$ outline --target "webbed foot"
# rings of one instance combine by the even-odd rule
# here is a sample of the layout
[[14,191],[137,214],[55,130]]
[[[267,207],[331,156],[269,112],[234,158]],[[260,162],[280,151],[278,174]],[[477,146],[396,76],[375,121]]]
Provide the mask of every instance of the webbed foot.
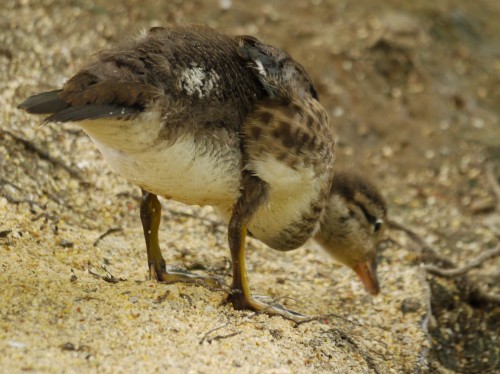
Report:
[[150,265],[150,278],[159,282],[169,284],[180,282],[181,283],[189,283],[201,285],[210,287],[219,288],[223,286],[223,281],[215,277],[204,276],[181,270],[173,270],[157,269],[154,265]]
[[233,305],[236,310],[248,309],[260,313],[264,313],[273,316],[280,316],[286,319],[296,322],[303,322],[312,318],[310,317],[285,308],[279,304],[273,302],[271,297],[252,295],[246,296],[241,292],[234,292],[227,298]]

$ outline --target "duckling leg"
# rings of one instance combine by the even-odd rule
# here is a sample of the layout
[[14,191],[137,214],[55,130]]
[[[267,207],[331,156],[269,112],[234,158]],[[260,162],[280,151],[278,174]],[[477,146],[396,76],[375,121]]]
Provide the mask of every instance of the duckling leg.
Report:
[[158,235],[159,226],[161,218],[161,205],[156,195],[152,193],[142,190],[142,198],[140,212],[146,244],[147,251],[148,265],[150,274],[150,278],[161,282],[170,283],[180,282],[189,283],[205,283],[212,286],[217,286],[219,282],[214,278],[203,277],[192,273],[180,271],[166,271],[166,263],[162,255],[159,244]]
[[278,315],[297,322],[309,319],[308,317],[284,308],[276,304],[271,305],[263,302],[252,297],[248,283],[245,261],[245,242],[248,222],[253,214],[261,204],[265,202],[267,198],[267,184],[257,177],[243,174],[243,184],[244,188],[241,196],[236,203],[229,223],[228,236],[232,260],[233,281],[229,298],[235,309],[248,309],[272,315]]

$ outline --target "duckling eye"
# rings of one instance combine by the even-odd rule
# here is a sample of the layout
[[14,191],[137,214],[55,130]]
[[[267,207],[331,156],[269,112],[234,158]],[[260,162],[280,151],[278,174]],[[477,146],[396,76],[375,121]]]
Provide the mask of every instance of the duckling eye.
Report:
[[377,219],[374,224],[373,229],[374,227],[374,232],[378,232],[381,229],[383,222],[381,219]]

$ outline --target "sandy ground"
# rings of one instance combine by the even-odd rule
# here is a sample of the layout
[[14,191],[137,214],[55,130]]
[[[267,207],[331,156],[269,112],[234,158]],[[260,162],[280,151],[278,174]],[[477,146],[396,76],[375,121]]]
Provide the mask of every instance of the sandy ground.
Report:
[[[432,370],[459,372],[468,368],[485,373],[499,368],[498,306],[472,306],[460,301],[459,285],[426,276],[414,243],[401,232],[388,232],[381,252],[379,270],[383,293],[372,299],[347,269],[338,266],[312,244],[290,253],[276,253],[257,241],[249,240],[247,260],[251,287],[255,293],[268,295],[288,307],[319,319],[300,325],[278,318],[236,310],[224,303],[225,291],[189,285],[163,285],[147,280],[146,257],[138,209],[139,191],[111,172],[91,142],[78,128],[70,125],[38,125],[39,121],[18,111],[15,106],[28,95],[59,87],[90,54],[144,28],[175,22],[205,23],[234,34],[252,34],[286,49],[304,65],[318,86],[322,101],[339,127],[338,165],[357,168],[372,176],[388,200],[391,217],[415,230],[444,255],[459,264],[499,242],[500,221],[484,172],[486,164],[493,165],[493,172],[499,175],[500,131],[498,120],[500,71],[498,28],[492,21],[500,13],[497,3],[484,1],[472,7],[463,2],[422,2],[417,6],[395,1],[373,2],[312,1],[288,6],[286,1],[268,2],[252,0],[241,4],[234,1],[163,2],[153,1],[90,1],[3,1],[0,22],[0,127],[0,372],[30,372],[255,372],[406,373]],[[190,207],[163,201],[163,218],[160,235],[164,255],[169,265],[220,277],[230,284],[226,230],[210,208]],[[498,292],[498,258],[473,274],[487,291]]]

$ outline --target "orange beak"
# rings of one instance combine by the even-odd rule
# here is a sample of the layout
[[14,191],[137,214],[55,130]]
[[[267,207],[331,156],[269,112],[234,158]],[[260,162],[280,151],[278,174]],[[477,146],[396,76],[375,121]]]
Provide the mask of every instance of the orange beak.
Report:
[[379,284],[376,272],[376,263],[375,258],[374,260],[365,262],[364,263],[360,263],[354,266],[353,269],[358,276],[366,290],[369,294],[373,295],[377,295],[380,290]]

